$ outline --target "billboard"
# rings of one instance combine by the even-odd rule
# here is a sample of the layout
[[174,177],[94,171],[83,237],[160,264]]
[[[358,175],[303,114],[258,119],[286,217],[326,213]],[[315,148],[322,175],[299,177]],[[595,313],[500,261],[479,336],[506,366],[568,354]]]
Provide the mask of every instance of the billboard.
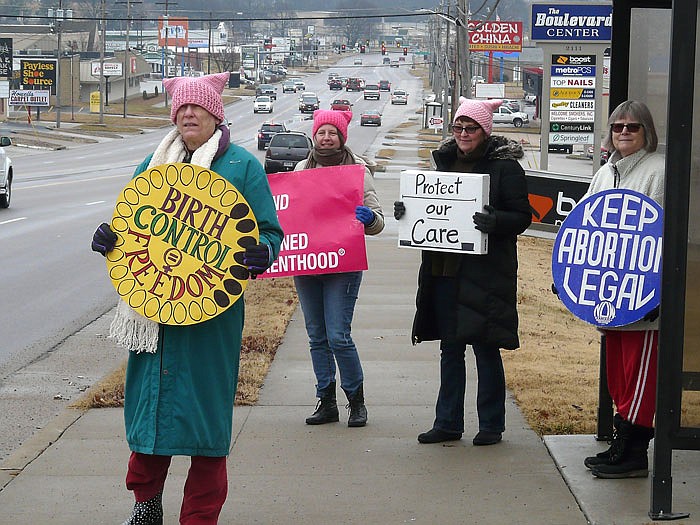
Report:
[[12,78],[13,72],[13,43],[12,38],[0,38],[0,78],[5,78],[9,79]]
[[166,46],[167,39],[167,46],[184,47],[188,47],[188,19],[181,17],[160,17],[158,21],[158,45],[161,47]]
[[56,82],[57,61],[54,59],[20,59],[20,81],[21,85],[24,89],[37,90],[47,89],[51,91],[51,94],[55,94]]

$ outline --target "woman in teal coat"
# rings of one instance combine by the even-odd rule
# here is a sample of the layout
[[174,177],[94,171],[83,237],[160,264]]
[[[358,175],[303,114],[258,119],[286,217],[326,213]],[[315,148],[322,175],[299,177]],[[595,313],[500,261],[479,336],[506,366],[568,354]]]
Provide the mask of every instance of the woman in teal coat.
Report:
[[[244,318],[244,303],[240,299],[219,315],[199,324],[174,326],[153,323],[136,314],[121,300],[110,334],[131,347],[126,376],[124,411],[127,441],[132,452],[126,480],[127,488],[134,491],[136,502],[131,516],[124,525],[162,524],[162,492],[172,455],[191,455],[191,466],[185,486],[180,518],[180,524],[215,524],[227,495],[226,459],[231,445],[233,406],[237,384],[240,350]],[[282,236],[266,175],[258,160],[243,148],[230,144],[228,128],[220,124],[224,118],[221,95],[229,73],[195,78],[176,77],[163,82],[172,97],[171,118],[177,127],[166,136],[156,150],[136,170],[136,175],[154,166],[177,162],[185,162],[211,169],[233,184],[243,195],[255,215],[260,235],[260,243],[246,249],[244,263],[253,276],[264,271],[278,254]],[[113,248],[116,237],[104,223],[94,234],[93,249],[105,254]]]

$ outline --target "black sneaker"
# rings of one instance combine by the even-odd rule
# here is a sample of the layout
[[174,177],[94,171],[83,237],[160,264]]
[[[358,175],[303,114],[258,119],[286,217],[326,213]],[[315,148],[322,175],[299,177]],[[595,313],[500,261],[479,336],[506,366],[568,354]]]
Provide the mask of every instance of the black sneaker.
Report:
[[419,434],[417,439],[419,443],[428,444],[438,443],[442,442],[451,441],[456,441],[461,439],[462,435],[461,433],[456,433],[448,432],[433,428],[427,432]]
[[502,432],[479,431],[473,439],[473,445],[478,446],[484,446],[493,445],[501,442],[502,438]]

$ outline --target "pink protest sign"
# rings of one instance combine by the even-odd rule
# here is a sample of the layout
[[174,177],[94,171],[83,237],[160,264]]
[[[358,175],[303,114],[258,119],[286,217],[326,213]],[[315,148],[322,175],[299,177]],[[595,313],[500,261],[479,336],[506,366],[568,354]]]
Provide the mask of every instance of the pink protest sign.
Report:
[[276,277],[358,271],[368,269],[363,225],[355,218],[355,208],[363,203],[364,187],[364,165],[343,165],[271,174],[268,178],[275,202],[279,220],[285,234],[278,259],[261,277]]

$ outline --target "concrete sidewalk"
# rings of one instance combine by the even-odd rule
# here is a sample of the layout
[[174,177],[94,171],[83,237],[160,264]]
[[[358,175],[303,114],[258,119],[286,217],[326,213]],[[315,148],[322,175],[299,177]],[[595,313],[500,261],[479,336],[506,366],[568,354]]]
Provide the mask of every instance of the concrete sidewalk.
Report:
[[[369,422],[365,428],[348,428],[343,417],[340,423],[313,427],[303,424],[315,407],[314,382],[301,311],[295,313],[255,407],[236,407],[234,418],[234,442],[229,460],[229,496],[220,518],[220,524],[303,524],[308,525],[418,523],[436,525],[481,524],[648,524],[649,479],[612,481],[594,479],[581,463],[583,456],[605,447],[590,436],[560,436],[541,439],[529,428],[510,396],[507,402],[507,427],[502,444],[490,447],[473,447],[470,440],[477,430],[475,407],[475,374],[473,357],[469,358],[465,439],[445,445],[421,445],[415,440],[418,433],[431,428],[439,383],[437,343],[410,346],[409,335],[413,313],[419,252],[397,248],[397,224],[391,217],[392,204],[398,193],[398,171],[377,174],[376,186],[387,217],[386,231],[367,241],[369,259],[352,330],[363,361]],[[134,500],[123,484],[129,452],[124,437],[122,409],[102,409],[83,412],[68,410],[3,463],[0,482],[0,524],[34,525],[119,524],[129,515]],[[682,451],[674,461],[674,510],[693,513],[680,523],[700,524],[700,502],[696,496],[700,479],[700,454]],[[164,494],[165,524],[176,524],[189,460],[178,456],[173,463]]]

